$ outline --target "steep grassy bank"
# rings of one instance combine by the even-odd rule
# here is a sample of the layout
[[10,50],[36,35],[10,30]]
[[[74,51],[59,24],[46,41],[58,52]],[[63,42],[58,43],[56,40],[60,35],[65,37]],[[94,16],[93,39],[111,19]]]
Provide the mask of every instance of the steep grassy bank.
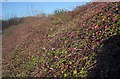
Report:
[[[113,62],[116,62],[118,66],[119,65],[120,65],[119,61],[120,59],[115,59],[111,53],[115,53],[115,51],[108,53],[105,51],[109,51],[108,47],[112,50],[116,48],[109,47],[112,45],[117,47],[117,51],[120,51],[119,43],[120,25],[120,3],[115,2],[113,3],[89,3],[83,6],[79,7],[78,7],[74,10],[75,11],[58,13],[53,15],[49,15],[48,17],[31,17],[25,18],[24,22],[18,25],[11,31],[7,30],[11,28],[9,28],[4,32],[8,32],[7,34],[3,32],[3,77],[9,76],[18,77],[24,77],[28,76],[35,77],[72,77],[89,78],[96,77],[98,76],[99,78],[106,77],[110,77],[109,73],[113,75],[111,77],[115,78],[119,76],[118,75],[114,76],[115,73],[120,74],[116,71],[120,69],[117,65],[116,67],[109,63]],[[113,38],[113,41],[110,42],[108,46],[103,42]],[[108,59],[104,62],[104,58],[107,54],[108,55]],[[109,58],[111,62],[106,63]],[[117,37],[116,39],[114,39],[114,36],[118,36]],[[116,55],[120,56],[116,51]],[[114,72],[114,74],[110,73],[111,71]],[[112,42],[116,40],[117,43]],[[102,54],[99,52],[103,51],[103,53]],[[99,59],[102,58],[103,56],[103,59]]]

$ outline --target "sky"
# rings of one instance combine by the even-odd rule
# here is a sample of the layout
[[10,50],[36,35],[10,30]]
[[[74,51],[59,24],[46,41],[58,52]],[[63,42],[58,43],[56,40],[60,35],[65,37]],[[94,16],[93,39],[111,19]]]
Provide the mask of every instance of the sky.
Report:
[[14,16],[20,17],[24,16],[33,15],[39,13],[51,14],[51,13],[57,9],[74,10],[73,9],[77,6],[78,6],[86,4],[86,2],[2,2],[2,18],[5,19],[10,18]]

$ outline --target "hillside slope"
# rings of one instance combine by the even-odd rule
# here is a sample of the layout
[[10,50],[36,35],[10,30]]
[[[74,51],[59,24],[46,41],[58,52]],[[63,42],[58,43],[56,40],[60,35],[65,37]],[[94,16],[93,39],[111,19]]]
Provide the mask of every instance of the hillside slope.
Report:
[[[59,13],[53,14],[55,15],[50,15],[47,17],[26,17],[23,22],[19,24],[12,27],[7,28],[3,33],[3,53],[2,51],[3,59],[3,77],[24,77],[28,76],[35,77],[79,77],[84,78],[99,77],[103,78],[104,77],[111,77],[115,78],[119,77],[118,69],[119,70],[120,69],[117,65],[116,67],[109,63],[116,63],[119,65],[120,55],[118,54],[120,50],[120,40],[119,42],[120,34],[120,2],[112,3],[89,3],[83,6],[78,7],[74,10],[69,12]],[[111,47],[111,51],[112,51],[112,45],[117,47],[113,49],[117,50],[116,54],[112,56],[112,54],[110,54],[115,52],[110,52],[107,48]],[[106,61],[103,61],[104,57],[107,59]],[[106,41],[107,41],[109,45],[106,45]],[[113,58],[117,55],[117,59]],[[111,42],[108,42],[110,38]],[[113,75],[116,73],[118,75]],[[105,56],[108,55],[108,58]],[[111,60],[109,62],[107,60]],[[115,73],[111,73],[111,71],[113,72]],[[109,53],[106,52],[108,51]]]

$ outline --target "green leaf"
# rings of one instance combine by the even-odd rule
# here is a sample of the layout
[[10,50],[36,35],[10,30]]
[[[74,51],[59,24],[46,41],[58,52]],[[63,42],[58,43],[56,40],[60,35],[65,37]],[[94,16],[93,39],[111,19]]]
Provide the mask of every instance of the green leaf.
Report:
[[72,63],[70,60],[69,62],[70,66]]
[[68,74],[64,74],[64,77],[68,76],[66,75]]
[[78,73],[77,72],[75,69],[73,73],[74,75]]

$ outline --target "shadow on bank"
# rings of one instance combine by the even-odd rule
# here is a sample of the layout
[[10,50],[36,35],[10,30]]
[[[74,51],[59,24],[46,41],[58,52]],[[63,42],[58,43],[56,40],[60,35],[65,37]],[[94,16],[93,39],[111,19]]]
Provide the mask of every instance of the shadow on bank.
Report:
[[[90,78],[87,79],[94,79],[92,78],[99,79],[120,79],[120,35],[115,35],[117,36],[110,37],[110,38],[106,40],[102,43],[104,45],[98,50],[97,51],[97,57],[96,55],[97,63],[96,68],[93,69],[92,71],[93,72],[89,74],[89,76]],[[90,76],[91,74],[92,76],[91,78]]]

